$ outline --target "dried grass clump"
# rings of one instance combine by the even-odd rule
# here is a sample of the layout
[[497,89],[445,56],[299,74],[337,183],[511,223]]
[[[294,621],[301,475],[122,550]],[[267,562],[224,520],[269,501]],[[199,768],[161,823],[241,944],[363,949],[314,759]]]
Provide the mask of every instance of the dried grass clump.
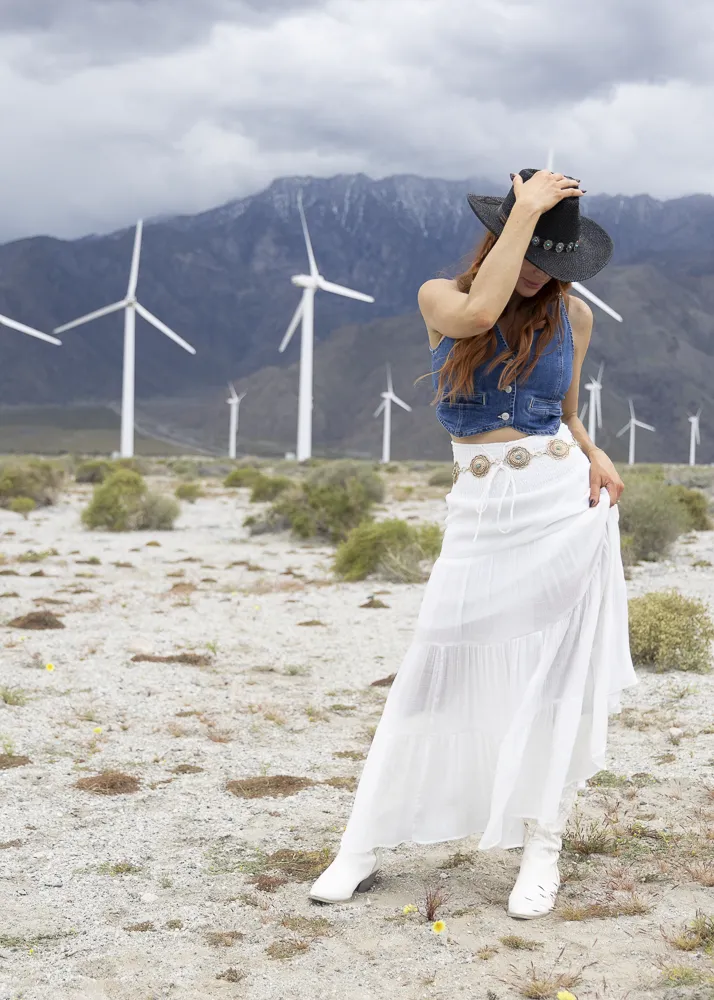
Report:
[[422,580],[439,552],[441,545],[441,530],[438,525],[413,526],[400,519],[390,519],[377,523],[366,521],[354,528],[338,548],[334,562],[334,572],[342,579],[352,581],[361,580],[373,574],[391,582],[418,582]]
[[151,654],[136,654],[131,658],[131,662],[175,663],[185,665],[202,667],[209,666],[212,662],[212,658],[207,654],[188,653],[184,652],[163,656]]
[[139,789],[140,783],[137,778],[117,771],[106,771],[99,774],[79,779],[75,784],[76,788],[98,795],[115,795],[136,793]]
[[629,600],[629,620],[630,644],[633,658],[637,663],[651,665],[658,671],[673,669],[703,673],[711,669],[711,642],[714,637],[714,625],[704,602],[684,596],[675,589],[666,591],[654,592]]
[[31,763],[30,758],[25,756],[17,755],[10,753],[0,753],[0,770],[4,770],[26,765]]
[[714,916],[709,916],[699,909],[693,920],[689,923],[675,936],[666,938],[671,945],[681,950],[690,952],[702,950],[711,955],[714,950]]
[[57,616],[49,611],[40,610],[42,611],[33,611],[9,621],[8,626],[26,630],[61,629],[66,627]]
[[264,868],[278,871],[293,881],[306,881],[314,879],[331,863],[332,857],[328,847],[319,850],[307,851],[288,849],[280,849],[264,857]]
[[305,788],[315,785],[316,783],[313,779],[302,777],[286,775],[277,775],[273,776],[258,776],[241,779],[232,780],[226,783],[226,790],[239,798],[285,797],[296,794]]
[[82,515],[82,521],[89,529],[104,528],[110,531],[146,530],[171,530],[181,510],[175,500],[149,491],[142,476],[133,470],[121,468],[115,471],[95,488],[92,500]]
[[19,498],[31,498],[37,506],[48,506],[55,503],[64,481],[65,475],[63,468],[46,460],[33,459],[25,461],[16,461],[0,464],[0,507],[8,508],[13,500]]

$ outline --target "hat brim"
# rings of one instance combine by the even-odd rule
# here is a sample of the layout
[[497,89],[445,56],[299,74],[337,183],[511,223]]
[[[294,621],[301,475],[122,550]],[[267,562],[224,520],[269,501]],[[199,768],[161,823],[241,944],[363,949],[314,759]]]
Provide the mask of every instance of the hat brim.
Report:
[[[593,220],[581,215],[580,222],[579,248],[575,251],[557,253],[554,249],[546,250],[541,247],[529,246],[525,254],[526,259],[552,277],[563,282],[584,281],[592,277],[605,267],[611,258],[613,251],[613,241],[606,231]],[[505,225],[499,214],[502,199],[497,197],[468,194],[467,198],[470,206],[483,225],[495,235],[500,235]]]

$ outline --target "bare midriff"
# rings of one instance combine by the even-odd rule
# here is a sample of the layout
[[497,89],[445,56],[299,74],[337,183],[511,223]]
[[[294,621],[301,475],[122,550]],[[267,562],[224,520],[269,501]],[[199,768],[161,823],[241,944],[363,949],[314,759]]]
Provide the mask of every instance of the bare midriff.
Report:
[[507,442],[517,440],[529,436],[513,428],[498,428],[493,430],[466,437],[457,437],[451,436],[452,441],[459,443]]

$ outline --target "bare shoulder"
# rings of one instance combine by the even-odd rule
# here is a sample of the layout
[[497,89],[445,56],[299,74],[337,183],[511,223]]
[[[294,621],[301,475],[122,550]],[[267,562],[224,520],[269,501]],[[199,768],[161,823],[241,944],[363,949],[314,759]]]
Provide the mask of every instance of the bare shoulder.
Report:
[[593,312],[589,305],[582,299],[569,293],[567,307],[568,317],[570,321],[574,337],[576,341],[583,341],[587,344],[590,338],[593,324]]
[[455,279],[441,278],[433,278],[426,281],[421,285],[418,291],[418,305],[426,326],[431,349],[435,349],[443,338],[443,334],[439,329],[443,315],[443,302],[455,293],[460,296]]
[[447,278],[432,278],[424,282],[420,287],[418,293],[418,301],[421,308],[427,306],[446,291],[458,291],[456,280]]

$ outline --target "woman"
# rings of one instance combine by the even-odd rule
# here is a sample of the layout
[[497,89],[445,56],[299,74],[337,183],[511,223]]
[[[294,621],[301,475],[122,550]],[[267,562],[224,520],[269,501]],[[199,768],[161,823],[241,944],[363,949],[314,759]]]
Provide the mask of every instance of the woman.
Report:
[[323,903],[344,900],[372,885],[379,863],[376,848],[405,842],[432,843],[480,833],[479,849],[524,847],[518,878],[508,901],[508,913],[515,918],[541,917],[553,908],[560,880],[557,863],[567,818],[584,781],[605,766],[608,715],[620,709],[620,691],[636,682],[629,651],[626,594],[619,542],[617,502],[624,486],[609,457],[591,441],[577,415],[580,373],[592,330],[592,310],[569,292],[570,282],[593,277],[610,259],[613,241],[597,224],[579,214],[580,182],[562,174],[528,169],[519,172],[506,199],[467,196],[472,209],[489,230],[470,269],[456,280],[433,279],[421,286],[418,299],[430,341],[439,420],[451,434],[455,464],[442,549],[427,585],[414,639],[392,686],[363,771],[337,857],[310,889],[310,897]]

